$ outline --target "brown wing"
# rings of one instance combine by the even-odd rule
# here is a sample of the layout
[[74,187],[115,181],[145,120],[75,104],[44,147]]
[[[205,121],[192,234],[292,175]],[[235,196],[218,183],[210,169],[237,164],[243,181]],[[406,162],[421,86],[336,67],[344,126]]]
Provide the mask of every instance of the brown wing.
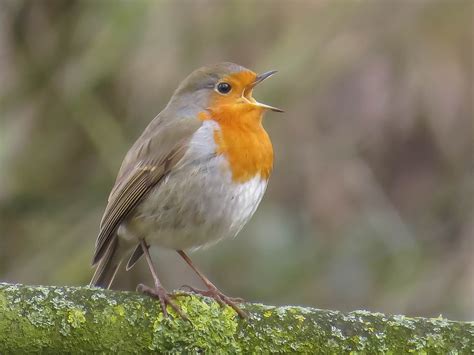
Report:
[[96,242],[96,246],[92,264],[95,265],[102,257],[110,244],[116,237],[116,231],[121,223],[134,209],[152,188],[158,184],[182,158],[187,149],[190,138],[201,124],[195,121],[184,124],[160,126],[160,122],[155,122],[157,117],[148,127],[129,152],[125,158],[112,191],[100,225],[100,231]]

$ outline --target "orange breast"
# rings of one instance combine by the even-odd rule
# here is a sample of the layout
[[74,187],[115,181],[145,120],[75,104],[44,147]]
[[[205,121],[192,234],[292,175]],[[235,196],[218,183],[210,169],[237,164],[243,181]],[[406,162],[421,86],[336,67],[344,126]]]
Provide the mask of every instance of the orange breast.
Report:
[[218,106],[211,109],[210,115],[203,115],[201,119],[211,119],[217,122],[220,128],[214,132],[214,136],[217,147],[217,154],[223,154],[227,159],[232,172],[232,178],[234,182],[243,183],[259,175],[264,179],[268,179],[271,173],[273,165],[273,150],[271,142],[267,133],[262,126],[262,110],[249,105],[228,105]]

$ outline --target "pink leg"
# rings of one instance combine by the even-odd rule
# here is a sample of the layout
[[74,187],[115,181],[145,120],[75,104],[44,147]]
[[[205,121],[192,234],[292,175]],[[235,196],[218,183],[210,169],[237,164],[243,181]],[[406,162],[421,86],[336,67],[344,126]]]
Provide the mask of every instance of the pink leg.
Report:
[[243,300],[239,298],[232,298],[225,295],[220,291],[219,291],[215,285],[211,283],[209,279],[198,270],[194,265],[191,260],[184,251],[178,250],[177,252],[186,262],[193,270],[204,283],[208,289],[206,290],[199,290],[187,285],[183,286],[195,293],[210,297],[214,299],[222,306],[226,304],[233,308],[237,312],[241,318],[248,318],[248,315],[235,304],[243,302]]

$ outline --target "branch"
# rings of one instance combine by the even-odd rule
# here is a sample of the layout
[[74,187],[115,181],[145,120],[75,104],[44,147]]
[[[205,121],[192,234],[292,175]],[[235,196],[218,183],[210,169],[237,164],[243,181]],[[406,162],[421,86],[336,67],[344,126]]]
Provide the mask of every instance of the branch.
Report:
[[86,287],[25,286],[0,283],[0,353],[37,352],[67,353],[88,352],[119,352],[131,353],[175,351],[210,352],[273,352],[346,353],[351,351],[404,353],[409,352],[446,353],[455,349],[460,353],[470,352],[474,347],[474,323],[449,321],[442,318],[431,319],[394,316],[358,311],[347,313],[298,307],[275,307],[258,304],[245,304],[243,308],[250,314],[250,320],[240,320],[230,308],[223,308],[209,299],[196,296],[179,296],[176,301],[189,316],[191,323],[178,318],[164,319],[160,310],[159,302],[136,293],[112,291]]

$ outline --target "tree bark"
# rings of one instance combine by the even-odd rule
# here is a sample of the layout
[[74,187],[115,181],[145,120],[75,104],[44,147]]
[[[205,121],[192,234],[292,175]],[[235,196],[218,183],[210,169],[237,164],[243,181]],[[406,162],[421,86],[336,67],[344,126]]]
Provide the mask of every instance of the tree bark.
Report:
[[392,353],[420,352],[425,353],[471,353],[474,349],[474,323],[449,321],[440,317],[432,319],[392,316],[364,311],[356,311],[348,313],[291,306],[276,307],[259,304],[246,304],[241,306],[250,316],[248,320],[239,319],[231,308],[222,308],[212,300],[194,295],[177,296],[177,302],[188,315],[191,321],[186,321],[174,316],[173,310],[169,309],[172,317],[165,319],[156,300],[131,292],[123,292],[84,287],[28,286],[0,283],[0,353],[42,352],[61,353],[119,352],[132,353],[176,351],[239,353],[262,352],[347,353],[351,352]]

